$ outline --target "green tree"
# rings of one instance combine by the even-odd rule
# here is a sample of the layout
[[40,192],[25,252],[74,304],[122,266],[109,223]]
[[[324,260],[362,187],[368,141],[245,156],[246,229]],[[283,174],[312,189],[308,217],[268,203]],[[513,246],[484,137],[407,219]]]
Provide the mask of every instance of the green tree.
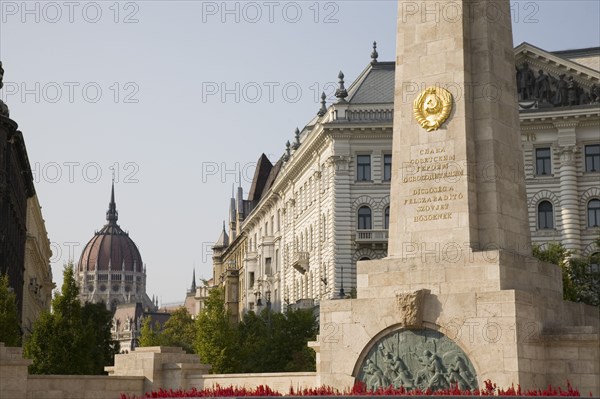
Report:
[[196,338],[196,324],[185,307],[180,307],[171,314],[170,318],[166,321],[162,327],[156,323],[152,324],[150,317],[144,319],[140,333],[139,345],[143,347],[150,346],[170,346],[181,347],[188,353],[195,353],[194,343]]
[[[278,326],[282,324],[283,315],[276,313],[271,314],[271,320],[265,310],[258,315],[252,311],[245,314],[242,320],[238,325],[238,331],[239,347],[238,356],[240,360],[240,372],[248,373],[253,372],[263,372],[274,371],[278,366],[276,363],[279,359],[272,359],[273,341],[273,330],[279,330],[273,325]],[[282,358],[286,354],[281,354]]]
[[[287,346],[287,350],[290,355],[283,371],[316,371],[315,352],[307,346],[307,342],[315,340],[318,330],[318,323],[312,310],[300,310],[287,311],[285,314],[286,324],[285,332],[287,332],[287,338],[284,334],[283,344]],[[285,346],[282,350],[286,350]]]
[[307,341],[316,339],[317,327],[316,319],[312,311],[306,310],[290,310],[284,313],[274,313],[269,309],[265,309],[258,315],[253,312],[248,312],[238,326],[239,332],[239,353],[242,372],[269,372],[292,371],[315,371],[315,354],[313,350],[307,347]]
[[170,318],[165,322],[163,330],[161,334],[162,341],[162,345],[167,346],[174,346],[181,347],[188,353],[195,353],[194,344],[196,333],[196,325],[186,307],[180,307],[172,313]]
[[[570,301],[581,302],[595,306],[600,306],[600,271],[598,267],[600,263],[600,256],[597,254],[583,258],[573,257],[570,251],[565,248],[561,243],[550,243],[543,250],[540,246],[534,245],[533,250],[533,255],[540,260],[558,265],[561,269],[563,282],[563,298]],[[600,248],[600,237],[595,241],[597,248]]]
[[89,303],[85,303],[82,309],[82,317],[83,331],[85,335],[85,342],[89,344],[89,350],[88,355],[90,362],[88,370],[90,374],[103,374],[105,366],[114,364],[114,357],[120,350],[119,342],[112,339],[111,329],[112,323],[112,312],[106,309],[105,303],[99,303],[95,304]]
[[216,373],[230,373],[237,372],[239,368],[237,341],[237,328],[230,323],[230,313],[226,310],[223,298],[223,289],[219,288],[211,290],[202,310],[199,314],[196,320],[196,327],[197,331],[195,343],[196,352],[200,357],[202,361],[211,365],[211,372]]
[[141,330],[140,329],[139,345],[140,347],[161,346],[161,337],[159,331],[159,327],[156,322],[153,326],[150,316],[143,319]]
[[63,273],[63,284],[60,292],[55,293],[52,303],[52,313],[44,312],[34,324],[32,334],[25,344],[24,349],[25,355],[34,360],[29,371],[34,374],[103,374],[103,366],[110,365],[114,355],[118,350],[118,344],[111,340],[110,335],[112,316],[103,304],[82,306],[78,298],[78,289],[74,276],[73,264],[65,266]]
[[6,346],[12,346],[16,347],[21,345],[21,333],[19,325],[18,311],[16,303],[16,296],[9,286],[8,274],[0,275],[0,342],[4,342]]

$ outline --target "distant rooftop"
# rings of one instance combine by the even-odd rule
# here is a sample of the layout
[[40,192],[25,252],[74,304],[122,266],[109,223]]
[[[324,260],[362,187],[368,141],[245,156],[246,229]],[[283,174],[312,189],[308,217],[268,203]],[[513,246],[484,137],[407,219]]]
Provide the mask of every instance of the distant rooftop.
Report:
[[567,50],[553,51],[549,52],[563,58],[572,58],[587,57],[600,56],[600,47],[588,47],[590,48],[573,49]]

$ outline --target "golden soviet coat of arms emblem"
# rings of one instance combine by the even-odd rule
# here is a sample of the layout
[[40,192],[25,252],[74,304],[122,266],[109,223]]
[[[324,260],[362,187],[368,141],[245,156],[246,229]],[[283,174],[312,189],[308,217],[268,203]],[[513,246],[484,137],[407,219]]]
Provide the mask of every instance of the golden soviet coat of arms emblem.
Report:
[[413,112],[416,119],[423,128],[430,132],[438,129],[447,119],[452,109],[452,94],[447,90],[440,87],[428,87],[413,101]]

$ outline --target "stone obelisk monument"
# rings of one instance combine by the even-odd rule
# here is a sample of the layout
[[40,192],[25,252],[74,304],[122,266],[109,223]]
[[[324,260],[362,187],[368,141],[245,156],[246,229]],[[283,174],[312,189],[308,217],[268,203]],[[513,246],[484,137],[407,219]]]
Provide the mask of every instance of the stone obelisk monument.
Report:
[[502,386],[521,384],[525,388],[544,388],[549,384],[566,386],[567,379],[584,392],[600,393],[598,313],[594,307],[562,301],[561,271],[557,266],[541,263],[531,257],[516,90],[510,7],[508,0],[446,0],[438,1],[399,1],[398,15],[391,213],[387,259],[358,262],[358,299],[330,301],[321,303],[321,334],[315,347],[321,383],[344,387],[360,379],[372,388],[389,385],[437,389],[455,384],[464,389],[480,387],[487,378]]

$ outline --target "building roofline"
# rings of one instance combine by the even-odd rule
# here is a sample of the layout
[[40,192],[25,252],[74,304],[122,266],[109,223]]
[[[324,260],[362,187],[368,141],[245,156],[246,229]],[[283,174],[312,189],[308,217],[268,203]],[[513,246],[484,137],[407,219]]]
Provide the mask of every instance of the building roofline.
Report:
[[587,48],[573,49],[553,51],[550,51],[552,54],[563,57],[570,57],[593,56],[600,56],[600,47],[589,47]]

